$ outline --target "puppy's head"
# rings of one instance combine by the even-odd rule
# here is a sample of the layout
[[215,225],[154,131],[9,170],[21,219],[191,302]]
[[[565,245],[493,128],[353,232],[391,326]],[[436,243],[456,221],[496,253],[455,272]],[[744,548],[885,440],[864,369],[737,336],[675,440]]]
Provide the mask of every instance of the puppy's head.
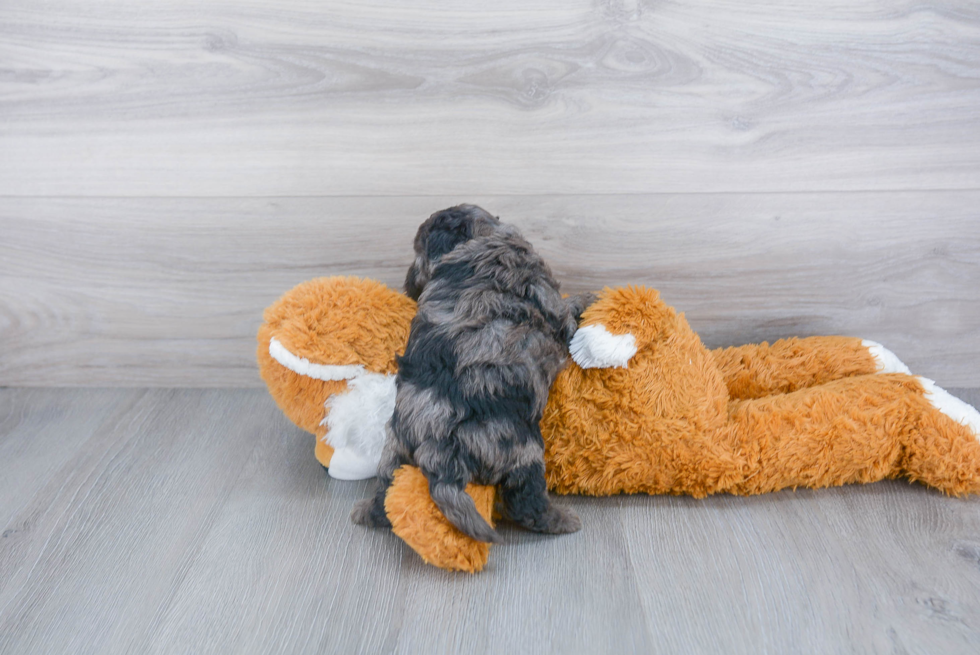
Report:
[[465,204],[442,210],[431,215],[419,228],[414,243],[416,257],[407,274],[405,285],[405,293],[414,300],[418,299],[431,277],[433,268],[444,255],[450,252],[457,246],[471,239],[492,234],[500,225],[500,220],[478,206]]

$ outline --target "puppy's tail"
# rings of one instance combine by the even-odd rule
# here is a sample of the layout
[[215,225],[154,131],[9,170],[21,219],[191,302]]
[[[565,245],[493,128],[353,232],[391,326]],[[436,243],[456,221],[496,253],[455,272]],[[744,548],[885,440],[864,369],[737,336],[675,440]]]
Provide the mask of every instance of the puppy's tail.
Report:
[[472,498],[463,488],[445,483],[431,483],[430,488],[430,494],[436,505],[450,523],[462,532],[477,541],[494,543],[498,543],[502,540],[498,534],[479,513]]

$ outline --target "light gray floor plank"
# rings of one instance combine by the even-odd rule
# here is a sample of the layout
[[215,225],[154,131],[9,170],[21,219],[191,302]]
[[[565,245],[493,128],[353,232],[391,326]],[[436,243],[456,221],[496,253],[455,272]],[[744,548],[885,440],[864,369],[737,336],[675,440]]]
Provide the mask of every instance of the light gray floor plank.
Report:
[[320,275],[351,274],[374,277],[399,289],[411,257],[411,242],[418,224],[433,211],[465,200],[474,201],[522,227],[570,292],[633,283],[657,287],[711,346],[820,334],[852,334],[885,343],[915,371],[948,386],[980,386],[980,191],[822,194],[706,194],[607,196],[213,199],[0,199],[0,380],[7,385],[259,386],[253,349],[262,310],[293,285]]
[[[127,652],[169,604],[205,534],[210,530],[214,512],[222,505],[257,439],[266,436],[258,418],[264,408],[256,405],[257,391],[233,395],[217,392],[159,390],[135,395],[130,391],[115,392],[127,400],[98,425],[89,425],[90,435],[81,453],[58,472],[13,519],[20,528],[4,540],[0,560],[11,575],[5,578],[0,593],[0,651],[14,653],[39,652]],[[72,411],[81,426],[89,409]],[[17,469],[18,459],[4,461],[2,466]],[[44,415],[48,407],[34,408]]]
[[168,653],[226,652],[230,653],[383,652],[398,624],[395,615],[402,601],[399,593],[400,573],[405,548],[386,531],[363,530],[349,522],[349,512],[354,501],[369,494],[370,483],[339,483],[330,479],[312,456],[314,439],[288,424],[267,400],[260,403],[267,417],[260,428],[265,434],[241,471],[241,476],[222,507],[169,608],[138,651]]
[[[0,479],[0,526],[4,526],[4,538],[9,538],[21,528],[11,521],[39,491],[54,478],[62,474],[84,455],[83,451],[97,429],[102,426],[110,414],[130,405],[139,392],[95,389],[70,392],[48,389],[10,389],[0,392],[0,462],[10,462]],[[0,580],[5,577],[0,570]],[[22,528],[31,529],[29,524]]]
[[[47,480],[27,487],[4,526],[0,556],[0,653],[435,653],[717,652],[736,653],[843,652],[974,653],[980,636],[980,499],[949,499],[925,488],[897,481],[816,491],[800,490],[747,498],[721,496],[698,500],[682,497],[561,498],[583,516],[583,532],[551,539],[504,526],[505,543],[492,549],[488,569],[480,575],[451,574],[429,567],[388,531],[363,529],[347,521],[353,501],[368,494],[371,484],[330,481],[312,457],[312,438],[289,425],[265,394],[257,390],[0,390],[0,406],[18,414],[0,422],[0,482],[27,466]],[[35,454],[68,423],[76,425],[77,452],[40,467]],[[980,389],[952,391],[971,403],[980,403]]]
[[479,5],[464,0],[417,3],[208,2],[170,0],[136,12],[123,0],[86,4],[8,0],[0,8],[0,112],[0,195],[156,195],[207,196],[567,193],[940,189],[980,188],[980,6],[969,0],[793,0],[788,2],[699,0],[680,2],[510,0]]
[[492,548],[488,567],[478,576],[448,576],[427,566],[410,553],[408,559],[413,583],[407,587],[401,637],[395,652],[484,653],[538,652],[554,654],[584,652],[636,653],[657,652],[657,645],[650,632],[640,602],[641,596],[632,562],[628,559],[622,525],[623,517],[615,499],[562,498],[557,501],[576,510],[584,522],[583,531],[571,536],[555,537],[536,535],[504,526],[501,531],[506,543]]
[[[704,500],[630,497],[622,501],[630,516],[627,538],[631,555],[637,563],[638,588],[643,590],[643,604],[658,641],[669,652],[836,652],[973,653],[980,626],[980,590],[976,556],[980,533],[980,501],[945,498],[920,487],[896,482],[829,490],[785,492],[754,498],[715,497]],[[676,616],[711,616],[711,620],[677,622]]]

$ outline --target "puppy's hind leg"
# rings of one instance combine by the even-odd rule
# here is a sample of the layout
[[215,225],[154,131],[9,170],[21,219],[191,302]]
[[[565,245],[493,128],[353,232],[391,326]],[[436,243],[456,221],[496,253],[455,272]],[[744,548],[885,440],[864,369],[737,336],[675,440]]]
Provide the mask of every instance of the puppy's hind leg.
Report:
[[354,523],[371,527],[391,527],[391,523],[386,514],[384,504],[388,489],[392,483],[395,471],[403,465],[411,463],[408,457],[397,449],[390,437],[386,442],[382,452],[378,473],[378,484],[377,489],[373,497],[360,500],[356,502],[351,514],[351,519]]
[[581,529],[581,521],[572,511],[553,504],[547,493],[546,488],[543,462],[534,462],[511,470],[504,477],[499,487],[504,513],[507,518],[532,531],[550,534],[562,534],[576,532]]

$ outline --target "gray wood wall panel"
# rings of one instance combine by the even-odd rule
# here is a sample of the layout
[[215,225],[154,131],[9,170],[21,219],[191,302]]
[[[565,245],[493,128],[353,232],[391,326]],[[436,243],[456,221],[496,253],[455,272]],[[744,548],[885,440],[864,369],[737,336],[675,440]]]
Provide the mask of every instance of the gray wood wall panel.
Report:
[[170,1],[134,9],[126,0],[93,3],[6,1],[0,14],[0,136],[0,195],[140,195],[195,196],[611,193],[979,188],[980,178],[980,5],[969,0],[793,0],[789,2],[522,0],[477,4],[463,0],[422,3]]
[[980,170],[980,4],[964,0],[833,0],[785,2],[505,1],[477,6],[464,0],[393,3],[238,0],[169,0],[135,8],[124,0],[84,3],[12,0],[0,6],[0,384],[256,385],[250,342],[262,308],[293,284],[318,274],[357,273],[399,284],[414,226],[426,215],[452,202],[476,201],[523,225],[572,290],[632,282],[653,284],[688,315],[710,345],[819,333],[854,333],[883,341],[924,374],[948,384],[980,384],[978,198]]
[[[195,198],[107,199],[0,199],[0,369],[0,385],[68,385],[259,386],[254,362],[254,337],[263,308],[296,283],[321,275],[352,274],[371,276],[398,288],[411,257],[411,242],[416,226],[429,212],[464,199],[449,197],[218,199]],[[980,191],[782,194],[680,194],[613,196],[468,197],[519,225],[546,256],[569,292],[632,283],[652,285],[683,312],[710,347],[813,334],[852,334],[886,343],[918,373],[950,386],[980,385]]]
[[[353,526],[347,517],[354,501],[370,493],[373,483],[330,480],[312,456],[312,438],[290,425],[262,390],[0,390],[0,408],[20,407],[17,424],[0,422],[0,452],[5,453],[29,425],[46,434],[74,422],[70,442],[86,444],[69,459],[0,458],[0,482],[27,467],[46,482],[25,489],[23,500],[0,527],[0,654],[250,653],[542,653],[932,653],[973,655],[980,635],[980,499],[951,499],[924,487],[899,481],[743,497],[721,495],[701,500],[673,496],[563,497],[584,520],[581,533],[557,537],[537,535],[506,525],[483,574],[451,574],[426,565],[389,531]],[[980,392],[956,391],[969,402],[980,403]]]

